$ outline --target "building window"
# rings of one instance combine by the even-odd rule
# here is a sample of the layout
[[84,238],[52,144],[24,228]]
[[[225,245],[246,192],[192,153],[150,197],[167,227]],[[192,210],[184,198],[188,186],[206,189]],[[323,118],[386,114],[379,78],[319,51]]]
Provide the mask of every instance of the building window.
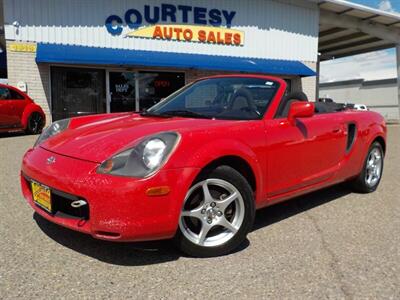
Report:
[[109,97],[109,110],[107,109],[106,92],[106,71],[98,69],[63,67],[51,67],[51,86],[52,104],[51,109],[53,121],[70,117],[109,112],[121,112],[138,111],[147,109],[185,85],[185,74],[180,72],[153,72],[111,71],[108,73]]
[[52,104],[51,109],[53,121],[66,118],[77,116],[101,113],[106,112],[105,81],[105,71],[96,69],[81,68],[51,67],[51,84]]
[[135,79],[136,72],[109,72],[110,106],[110,112],[126,112],[138,110],[138,107],[136,110],[136,97],[135,90],[136,92]]

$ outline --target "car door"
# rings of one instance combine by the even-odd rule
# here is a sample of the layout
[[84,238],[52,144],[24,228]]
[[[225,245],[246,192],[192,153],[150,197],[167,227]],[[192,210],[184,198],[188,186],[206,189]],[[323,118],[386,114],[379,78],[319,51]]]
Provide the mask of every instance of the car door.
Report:
[[10,98],[9,89],[5,87],[0,87],[0,128],[7,128],[14,127],[17,122],[17,119],[14,113],[12,102],[11,103]]
[[339,114],[330,113],[326,114],[314,115],[313,117],[296,119],[294,126],[285,118],[275,119],[266,122],[267,164],[267,196],[272,197],[292,192],[323,181],[328,179],[335,174],[345,153],[346,141],[346,136],[342,120]]
[[16,126],[21,126],[21,122],[23,113],[27,104],[30,102],[25,96],[21,94],[17,91],[11,88],[8,88],[9,92],[8,94],[9,96],[9,101]]

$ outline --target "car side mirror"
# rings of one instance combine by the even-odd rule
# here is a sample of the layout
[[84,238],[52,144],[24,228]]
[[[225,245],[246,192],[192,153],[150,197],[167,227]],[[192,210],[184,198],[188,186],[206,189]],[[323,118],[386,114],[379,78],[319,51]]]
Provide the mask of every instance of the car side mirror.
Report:
[[288,119],[291,124],[295,124],[295,119],[298,118],[306,118],[311,117],[313,116],[315,111],[315,107],[314,103],[310,102],[300,101],[295,101],[291,103],[288,114]]

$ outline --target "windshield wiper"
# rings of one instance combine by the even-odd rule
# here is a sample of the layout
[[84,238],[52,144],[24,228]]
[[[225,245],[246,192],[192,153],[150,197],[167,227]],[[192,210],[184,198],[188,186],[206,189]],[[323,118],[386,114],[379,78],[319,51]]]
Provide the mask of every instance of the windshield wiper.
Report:
[[211,119],[212,117],[202,114],[191,111],[185,110],[169,110],[171,111],[166,111],[160,114],[160,115],[171,116],[180,116],[185,117],[202,118]]

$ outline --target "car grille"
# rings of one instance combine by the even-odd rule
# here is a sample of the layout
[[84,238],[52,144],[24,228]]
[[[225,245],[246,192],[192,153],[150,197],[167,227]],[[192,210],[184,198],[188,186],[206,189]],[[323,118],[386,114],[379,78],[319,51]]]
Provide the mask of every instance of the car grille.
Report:
[[53,208],[55,213],[60,212],[70,216],[79,218],[87,220],[89,219],[89,204],[76,208],[72,207],[71,204],[73,201],[80,200],[86,200],[79,197],[61,192],[51,189],[52,195],[52,202]]
[[[80,197],[70,194],[51,188],[50,187],[51,192],[52,210],[52,215],[62,214],[59,216],[63,217],[76,218],[88,220],[89,218],[89,204],[84,198]],[[71,207],[71,203],[78,200],[84,200],[88,203],[85,205],[77,208]],[[24,175],[24,177],[32,193],[30,181],[31,179]]]

